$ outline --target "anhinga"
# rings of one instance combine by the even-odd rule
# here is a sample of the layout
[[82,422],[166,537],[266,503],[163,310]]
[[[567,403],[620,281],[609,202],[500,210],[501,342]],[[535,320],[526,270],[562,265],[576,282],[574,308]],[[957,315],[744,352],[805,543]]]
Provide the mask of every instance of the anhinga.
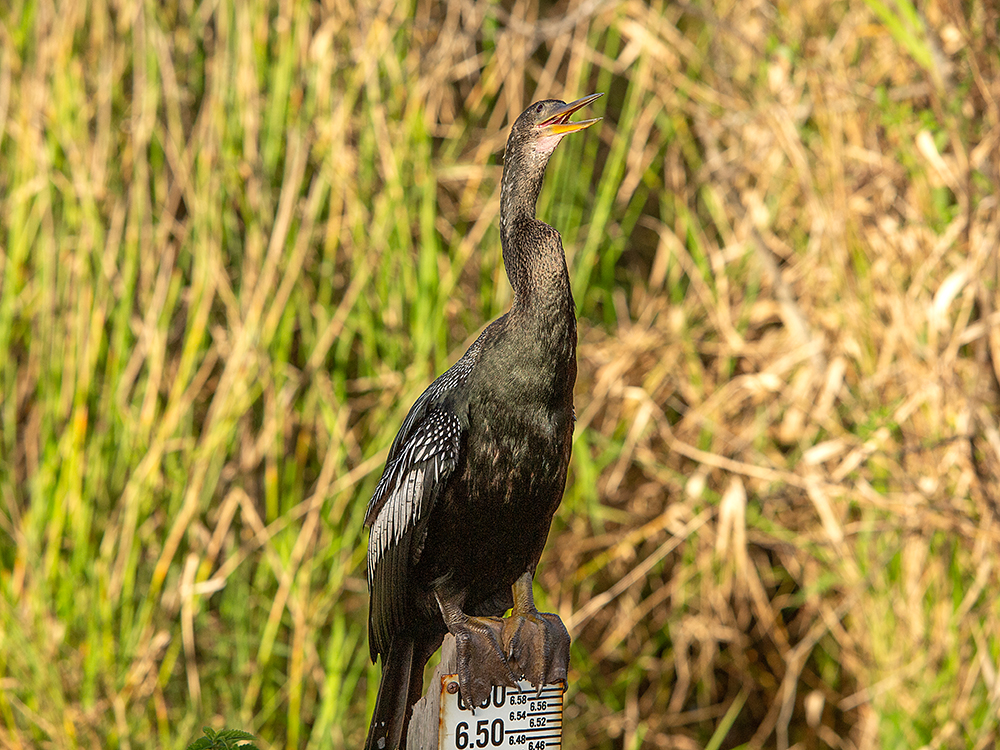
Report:
[[[382,678],[365,748],[389,750],[403,746],[411,708],[422,693],[423,667],[449,631],[456,637],[458,678],[463,696],[474,704],[483,701],[494,685],[514,686],[522,675],[536,685],[565,681],[569,656],[569,635],[557,615],[537,612],[532,595],[532,578],[565,485],[575,419],[573,402],[577,339],[575,310],[561,238],[557,230],[535,218],[535,207],[549,157],[564,135],[587,128],[601,118],[571,123],[571,115],[600,96],[596,93],[568,104],[554,99],[534,103],[514,121],[506,146],[500,194],[500,231],[504,263],[514,294],[510,310],[488,326],[457,363],[435,380],[415,402],[389,450],[384,472],[367,509],[370,650],[373,661],[382,655]],[[499,617],[512,606],[510,617]]]

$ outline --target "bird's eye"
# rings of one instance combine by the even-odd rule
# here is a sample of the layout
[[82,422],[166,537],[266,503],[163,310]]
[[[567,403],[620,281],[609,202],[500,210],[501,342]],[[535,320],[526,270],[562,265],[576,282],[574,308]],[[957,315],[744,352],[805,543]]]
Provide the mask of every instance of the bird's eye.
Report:
[[543,110],[543,106],[540,102],[536,107],[535,111],[540,114]]

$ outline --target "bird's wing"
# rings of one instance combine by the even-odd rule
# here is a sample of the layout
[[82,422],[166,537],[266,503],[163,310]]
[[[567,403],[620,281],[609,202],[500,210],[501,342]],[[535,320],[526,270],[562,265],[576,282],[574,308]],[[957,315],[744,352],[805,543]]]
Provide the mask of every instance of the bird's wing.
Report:
[[477,360],[494,321],[457,362],[430,385],[412,406],[389,450],[384,472],[367,507],[365,525],[370,527],[367,574],[370,592],[369,637],[372,658],[388,652],[393,636],[403,625],[407,608],[410,603],[409,574],[423,545],[427,519],[442,488],[457,465],[466,427],[448,404],[450,396],[462,389]]
[[416,436],[417,428],[432,411],[438,408],[447,395],[464,385],[479,356],[487,331],[484,332],[455,364],[433,382],[414,403],[394,439],[388,453],[384,472],[368,505],[364,525],[372,527],[385,502],[388,493],[398,480],[397,464]]
[[417,400],[411,408],[392,443],[387,456],[383,474],[368,504],[364,522],[364,526],[373,526],[390,492],[398,481],[401,456],[412,441],[415,426],[421,422],[434,407],[432,401],[434,395],[429,387]]
[[403,626],[409,597],[408,580],[415,550],[421,549],[426,529],[425,522],[441,489],[457,465],[464,430],[457,416],[449,410],[428,407],[417,403],[411,412],[422,411],[407,428],[403,441],[394,445],[384,473],[370,503],[366,521],[371,527],[368,548],[368,581],[371,594],[369,617],[369,637],[372,655],[386,653],[394,634]]

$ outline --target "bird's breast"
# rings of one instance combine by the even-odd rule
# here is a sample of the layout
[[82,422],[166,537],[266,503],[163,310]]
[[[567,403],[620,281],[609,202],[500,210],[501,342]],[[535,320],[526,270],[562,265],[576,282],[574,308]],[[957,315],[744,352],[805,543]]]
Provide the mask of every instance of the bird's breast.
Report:
[[523,394],[522,399],[475,405],[470,409],[469,458],[470,496],[477,503],[486,497],[499,508],[539,509],[546,515],[558,504],[562,493],[573,428],[573,410],[571,397],[555,404],[550,400],[534,400]]
[[576,361],[570,355],[561,362],[549,359],[545,367],[528,357],[493,357],[485,351],[469,381],[468,398],[461,407],[466,431],[455,474],[440,497],[428,528],[427,540],[417,576],[426,583],[448,581],[448,585],[467,594],[467,605],[480,614],[502,614],[503,605],[493,612],[484,602],[507,600],[512,583],[538,561],[565,486],[574,423],[572,395]]

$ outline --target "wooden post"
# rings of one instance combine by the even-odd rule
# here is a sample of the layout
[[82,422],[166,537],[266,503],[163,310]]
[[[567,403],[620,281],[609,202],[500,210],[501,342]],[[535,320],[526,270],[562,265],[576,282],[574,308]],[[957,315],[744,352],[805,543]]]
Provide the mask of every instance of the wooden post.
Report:
[[415,704],[407,732],[407,750],[463,750],[484,747],[498,748],[517,745],[524,750],[561,750],[564,685],[533,686],[523,678],[517,687],[494,687],[486,702],[474,708],[463,704],[454,675],[456,671],[456,648],[454,636],[448,634],[443,642],[441,662],[435,670],[426,694]]

